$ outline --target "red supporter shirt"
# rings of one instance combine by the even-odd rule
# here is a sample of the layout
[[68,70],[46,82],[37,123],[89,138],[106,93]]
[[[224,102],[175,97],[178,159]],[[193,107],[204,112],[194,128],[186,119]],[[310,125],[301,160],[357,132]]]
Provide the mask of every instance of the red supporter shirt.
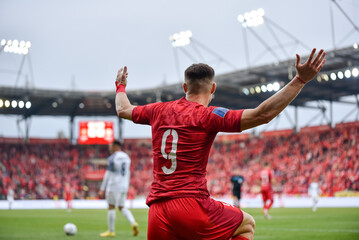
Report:
[[261,190],[264,191],[268,191],[272,190],[271,179],[272,181],[272,171],[269,169],[264,169],[260,171],[261,186]]
[[240,123],[243,110],[230,110],[225,108],[215,107],[206,107],[195,102],[190,102],[184,97],[178,100],[170,102],[149,104],[144,106],[138,106],[133,109],[132,116],[133,123],[152,125],[152,134],[153,156],[154,161],[153,168],[154,181],[151,186],[151,191],[147,199],[148,206],[155,201],[168,198],[189,197],[208,197],[209,193],[207,189],[206,170],[210,149],[217,133],[221,131],[224,132],[241,132]]

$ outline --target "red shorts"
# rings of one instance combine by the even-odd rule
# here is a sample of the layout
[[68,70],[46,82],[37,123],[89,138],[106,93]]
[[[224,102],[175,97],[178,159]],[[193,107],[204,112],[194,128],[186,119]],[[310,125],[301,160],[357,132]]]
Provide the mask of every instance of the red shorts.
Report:
[[65,201],[71,201],[72,199],[72,195],[70,194],[66,194],[65,197]]
[[265,203],[267,200],[273,200],[273,191],[271,190],[261,190],[262,198]]
[[200,198],[177,198],[173,199],[167,200],[152,203],[150,207],[148,221],[148,240],[200,240],[204,239],[209,240],[230,240],[234,233],[243,221],[243,214],[241,210],[229,204],[216,201],[211,198],[202,199]]

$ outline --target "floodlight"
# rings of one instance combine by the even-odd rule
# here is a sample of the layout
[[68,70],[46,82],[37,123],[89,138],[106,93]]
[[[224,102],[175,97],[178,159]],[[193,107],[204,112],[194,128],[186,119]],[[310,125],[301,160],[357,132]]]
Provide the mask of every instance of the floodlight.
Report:
[[322,79],[320,75],[317,76],[317,81],[320,82],[322,81]]
[[358,67],[357,69],[356,67],[352,69],[352,76],[354,77],[358,77],[359,73]]
[[254,87],[250,88],[250,93],[253,94],[255,93],[255,89],[253,88]]
[[330,78],[334,81],[335,81],[337,77],[335,73],[331,73],[330,76]]
[[25,105],[24,101],[19,101],[18,105],[21,110],[24,106]]
[[31,46],[31,42],[29,41],[26,42],[22,40],[22,41],[19,42],[18,40],[10,40],[2,39],[1,42],[1,46],[4,46],[4,52],[11,53],[27,55],[29,51],[29,49]]
[[57,108],[58,104],[56,101],[52,103],[52,107],[55,108]]
[[16,108],[17,106],[17,101],[15,100],[14,99],[11,103],[12,108]]
[[249,11],[251,12],[246,12],[242,15],[241,13],[237,18],[240,23],[242,23],[243,28],[244,27],[255,27],[260,25],[264,23],[264,17],[263,19],[264,13],[264,11],[261,7],[260,9]]
[[329,76],[326,74],[322,74],[321,77],[323,79],[326,81],[329,81]]
[[353,46],[354,49],[358,49],[358,43],[354,43]]
[[10,105],[10,101],[9,100],[5,100],[5,103],[4,104],[7,109]]
[[242,91],[245,95],[249,95],[249,91],[248,88],[244,88]]
[[175,47],[182,47],[190,44],[190,39],[192,36],[192,32],[188,30],[186,31],[182,31],[178,33],[176,33],[170,36],[169,39],[172,43],[172,46]]
[[263,18],[265,11],[264,13],[264,9],[260,8],[258,9],[257,10],[257,14],[258,16],[262,16]]
[[344,74],[346,78],[350,78],[351,76],[351,71],[350,70],[346,70]]
[[261,91],[261,90],[260,86],[256,86],[255,89],[256,93],[258,93],[258,95]]
[[245,20],[243,15],[238,15],[238,21],[242,23],[243,21],[244,23],[244,19]]
[[3,107],[4,103],[2,99],[0,99],[0,108]]
[[280,87],[280,84],[278,82],[274,82],[273,85],[273,90],[275,91],[279,91]]
[[85,107],[84,103],[81,102],[79,105],[79,108],[83,109]]
[[337,74],[339,79],[343,79],[344,77],[344,76],[343,72],[339,71]]
[[25,106],[27,109],[31,108],[31,102],[29,101],[27,101],[25,105]]
[[268,93],[269,92],[273,91],[273,84],[269,83],[267,86]]
[[262,85],[261,88],[262,92],[265,92],[263,93],[267,92],[267,88],[266,85]]

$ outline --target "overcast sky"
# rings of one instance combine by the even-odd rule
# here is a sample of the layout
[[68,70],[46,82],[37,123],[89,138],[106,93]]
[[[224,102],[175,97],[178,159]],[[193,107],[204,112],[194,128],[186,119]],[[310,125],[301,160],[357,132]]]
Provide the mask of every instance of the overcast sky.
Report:
[[[178,82],[184,69],[193,62],[181,49],[174,49],[169,41],[169,35],[184,30],[191,30],[196,43],[183,48],[194,57],[196,62],[207,62],[214,66],[218,74],[248,67],[245,55],[244,32],[237,19],[238,14],[260,8],[264,9],[266,17],[274,22],[308,46],[330,50],[334,48],[330,20],[330,4],[333,11],[336,48],[350,46],[359,40],[359,32],[352,32],[353,27],[336,7],[327,0],[246,0],[227,0],[223,1],[205,0],[190,0],[174,1],[156,0],[152,1],[138,0],[125,1],[113,0],[66,0],[56,1],[34,0],[0,0],[0,39],[30,40],[32,45],[17,86],[24,87],[27,78],[30,85],[38,88],[72,90],[114,91],[114,82],[117,70],[124,65],[128,66],[129,72],[128,89],[143,89]],[[293,44],[294,41],[266,21],[262,26],[252,29],[271,46],[279,45],[270,32],[271,28],[281,43],[286,44],[286,51],[292,59],[298,53],[305,55],[309,53],[301,44]],[[33,118],[30,136],[55,137],[58,131],[63,131],[68,136],[68,118]],[[23,56],[0,52],[0,86],[15,86],[17,72]],[[250,65],[257,65],[277,61],[253,35],[247,30],[249,59]],[[1,117],[0,136],[18,136],[16,117]],[[355,23],[359,26],[359,0],[339,0],[337,1]],[[124,137],[148,137],[150,132],[148,127],[136,127],[126,122]],[[200,43],[233,65],[220,63],[216,56],[201,48]],[[277,48],[277,54],[281,60],[288,58]],[[29,62],[32,66],[33,78],[30,71]],[[177,53],[179,65],[174,60]]]

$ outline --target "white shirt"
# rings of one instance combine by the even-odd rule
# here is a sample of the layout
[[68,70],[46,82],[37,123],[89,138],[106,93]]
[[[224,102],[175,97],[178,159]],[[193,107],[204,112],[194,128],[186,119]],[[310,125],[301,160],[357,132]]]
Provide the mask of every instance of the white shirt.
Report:
[[320,187],[319,189],[319,184],[316,182],[312,182],[309,187],[308,190],[308,194],[311,196],[318,196],[321,192]]
[[108,168],[106,172],[100,189],[104,191],[106,189],[107,192],[127,192],[129,187],[130,175],[130,167],[131,161],[129,157],[125,152],[121,151],[117,151],[112,154],[108,159]]
[[13,200],[14,198],[14,191],[11,189],[9,189],[7,195],[7,199],[9,200]]

